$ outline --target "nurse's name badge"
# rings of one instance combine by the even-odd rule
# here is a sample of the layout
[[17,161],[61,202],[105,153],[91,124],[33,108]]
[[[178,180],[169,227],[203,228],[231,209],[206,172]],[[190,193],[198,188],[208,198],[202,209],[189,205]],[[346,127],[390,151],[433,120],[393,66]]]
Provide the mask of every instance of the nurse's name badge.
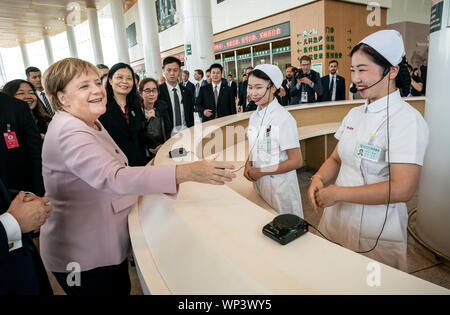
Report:
[[364,144],[359,144],[356,149],[355,154],[356,158],[368,160],[374,162],[379,162],[382,155],[382,149],[378,147],[372,145]]
[[19,144],[15,132],[5,132],[4,134],[4,138],[8,149],[12,149],[20,147],[19,146]]

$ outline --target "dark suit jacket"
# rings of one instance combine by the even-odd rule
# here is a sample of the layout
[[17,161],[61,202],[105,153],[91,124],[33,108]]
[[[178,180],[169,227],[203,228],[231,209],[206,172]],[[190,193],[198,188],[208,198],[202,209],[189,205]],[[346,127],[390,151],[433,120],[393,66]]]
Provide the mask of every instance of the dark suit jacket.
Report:
[[301,102],[302,86],[308,94],[308,99],[307,103],[316,103],[316,92],[319,100],[323,92],[321,81],[319,73],[312,70],[310,71],[311,79],[314,83],[314,87],[312,89],[309,85],[302,83],[297,90],[297,84],[293,84],[290,90],[290,96],[292,101],[291,105],[300,104]]
[[[180,87],[182,95],[182,100],[184,111],[186,124],[188,128],[194,126],[194,109],[193,98],[189,90],[185,88],[180,84]],[[158,95],[158,100],[162,100],[166,102],[168,106],[168,109],[170,121],[170,129],[172,130],[174,127],[174,123],[173,118],[174,114],[173,111],[173,107],[169,93],[166,83],[159,86],[160,92],[159,97]],[[169,136],[170,138],[170,133]]]
[[[337,75],[336,78],[336,101],[341,101],[346,99],[345,92],[346,94],[345,80],[346,79],[341,76]],[[330,89],[330,77],[331,76],[327,75],[323,77],[322,76],[321,81],[323,89],[323,93],[321,97],[320,96],[319,101],[323,102],[327,102],[331,101],[331,97],[329,87]]]
[[[39,196],[44,196],[44,187],[42,175],[42,161],[41,157],[42,147],[42,140],[30,110],[28,104],[0,92],[0,159],[0,177],[9,189],[30,191]],[[3,135],[7,129],[7,124],[10,124],[11,132],[15,132],[19,144],[19,148],[8,149]]]
[[224,117],[230,115],[236,114],[236,109],[235,102],[232,89],[222,83],[219,94],[217,105],[217,110],[215,105],[214,96],[213,85],[209,84],[201,88],[198,100],[198,106],[202,113],[207,109],[211,109],[214,114],[210,117],[203,116],[203,122],[215,119],[216,111],[217,111],[217,118]]
[[106,107],[106,112],[99,119],[102,124],[115,142],[127,157],[129,166],[144,166],[147,164],[148,160],[145,153],[145,145],[142,137],[145,124],[145,117],[140,107],[136,105],[131,105],[129,109],[129,115],[130,125],[127,124],[122,111],[120,107],[117,103],[114,98],[108,100]]
[[[8,239],[2,223],[0,223],[0,295],[54,295],[41,259],[37,250],[29,235],[24,233],[22,236],[22,247],[9,253]],[[0,215],[7,211],[13,196],[9,194],[0,179]]]
[[243,106],[243,110],[246,111],[247,90],[248,86],[248,81],[243,81],[241,85],[239,91],[239,106]]
[[239,95],[236,94],[238,93],[237,86],[236,82],[232,81],[231,83],[231,87],[229,86],[229,82],[227,80],[227,87],[228,85],[232,90],[234,99],[235,98]]
[[[195,86],[192,82],[188,81],[186,85],[186,87],[190,92],[192,96],[193,100],[193,103],[195,103]],[[184,84],[182,83],[181,83],[182,85]]]
[[[279,97],[279,101],[282,106],[286,106],[291,105],[291,102],[290,89],[287,85],[288,83],[288,79],[284,79],[282,83],[282,86],[285,91],[286,91],[286,95],[283,97]],[[289,81],[292,81],[292,85],[290,86],[294,85],[294,80],[293,78]]]

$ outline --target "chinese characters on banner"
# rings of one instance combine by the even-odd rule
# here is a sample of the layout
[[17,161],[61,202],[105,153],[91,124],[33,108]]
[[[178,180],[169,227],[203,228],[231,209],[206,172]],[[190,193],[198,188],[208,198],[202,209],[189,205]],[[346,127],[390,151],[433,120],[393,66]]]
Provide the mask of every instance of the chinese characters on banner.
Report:
[[343,55],[342,52],[336,51],[335,42],[335,31],[334,27],[326,27],[325,30],[326,35],[325,36],[318,34],[317,28],[307,31],[297,35],[297,43],[298,47],[297,51],[299,55],[298,60],[304,55],[308,55],[312,60],[320,60],[324,58],[331,59],[342,59]]

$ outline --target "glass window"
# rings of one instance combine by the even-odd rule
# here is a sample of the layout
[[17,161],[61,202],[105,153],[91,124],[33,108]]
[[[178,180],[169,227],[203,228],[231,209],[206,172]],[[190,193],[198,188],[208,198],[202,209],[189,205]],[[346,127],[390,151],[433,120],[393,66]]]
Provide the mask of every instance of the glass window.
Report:
[[48,63],[47,56],[45,51],[44,40],[40,40],[26,45],[27,50],[29,58],[30,66],[32,66],[36,67],[40,69],[42,74],[43,74],[48,67]]
[[270,62],[270,44],[263,44],[265,45],[261,45],[254,47],[253,55],[254,57],[254,66],[256,67],[257,65],[264,64],[269,64]]
[[0,86],[3,86],[7,82],[16,79],[26,79],[25,72],[25,68],[23,62],[21,51],[19,46],[11,48],[1,48],[0,51],[1,55],[0,55],[3,66],[4,73],[0,76]]
[[176,24],[177,24],[177,20],[176,16],[177,12],[176,7],[176,1],[174,0],[156,0],[155,3],[156,7],[159,32],[161,32],[171,27]]
[[284,53],[278,53],[273,55],[273,64],[277,66],[281,69],[283,73],[285,73],[286,67],[289,65],[291,65],[291,54],[290,52],[286,52]]
[[279,41],[273,42],[272,46],[273,58],[273,64],[278,66],[282,71],[284,73],[285,73],[286,67],[291,64],[291,52],[290,39],[285,39]]
[[111,12],[111,6],[112,5],[108,4],[98,13],[99,27],[101,35],[102,48],[104,59],[104,64],[110,67],[116,63],[118,59],[117,54],[116,43],[115,39],[114,34],[113,22]]
[[[95,60],[93,50],[91,43],[91,39],[88,21],[86,21],[76,26],[75,26],[74,30],[77,44],[78,58],[88,61],[95,64]],[[101,38],[102,43],[104,38]]]
[[70,52],[66,32],[62,32],[62,33],[56,35],[52,37],[51,38],[52,46],[53,50],[54,60],[56,62],[65,58],[71,57],[70,56]]
[[239,55],[237,56],[238,62],[238,72],[239,80],[243,80],[242,79],[243,74],[245,74],[247,68],[252,66],[251,61],[250,48],[246,48],[244,49],[238,50],[237,54]]

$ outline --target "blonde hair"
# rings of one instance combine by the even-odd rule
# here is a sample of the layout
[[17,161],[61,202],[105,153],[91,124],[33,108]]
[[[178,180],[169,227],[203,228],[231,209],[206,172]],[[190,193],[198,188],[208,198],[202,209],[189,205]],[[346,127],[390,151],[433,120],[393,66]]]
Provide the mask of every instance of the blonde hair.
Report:
[[63,105],[58,101],[57,93],[64,90],[68,83],[73,79],[84,73],[85,75],[91,71],[99,74],[97,67],[86,61],[75,58],[66,58],[51,65],[45,72],[43,76],[43,83],[44,89],[54,110],[57,111],[62,110]]

